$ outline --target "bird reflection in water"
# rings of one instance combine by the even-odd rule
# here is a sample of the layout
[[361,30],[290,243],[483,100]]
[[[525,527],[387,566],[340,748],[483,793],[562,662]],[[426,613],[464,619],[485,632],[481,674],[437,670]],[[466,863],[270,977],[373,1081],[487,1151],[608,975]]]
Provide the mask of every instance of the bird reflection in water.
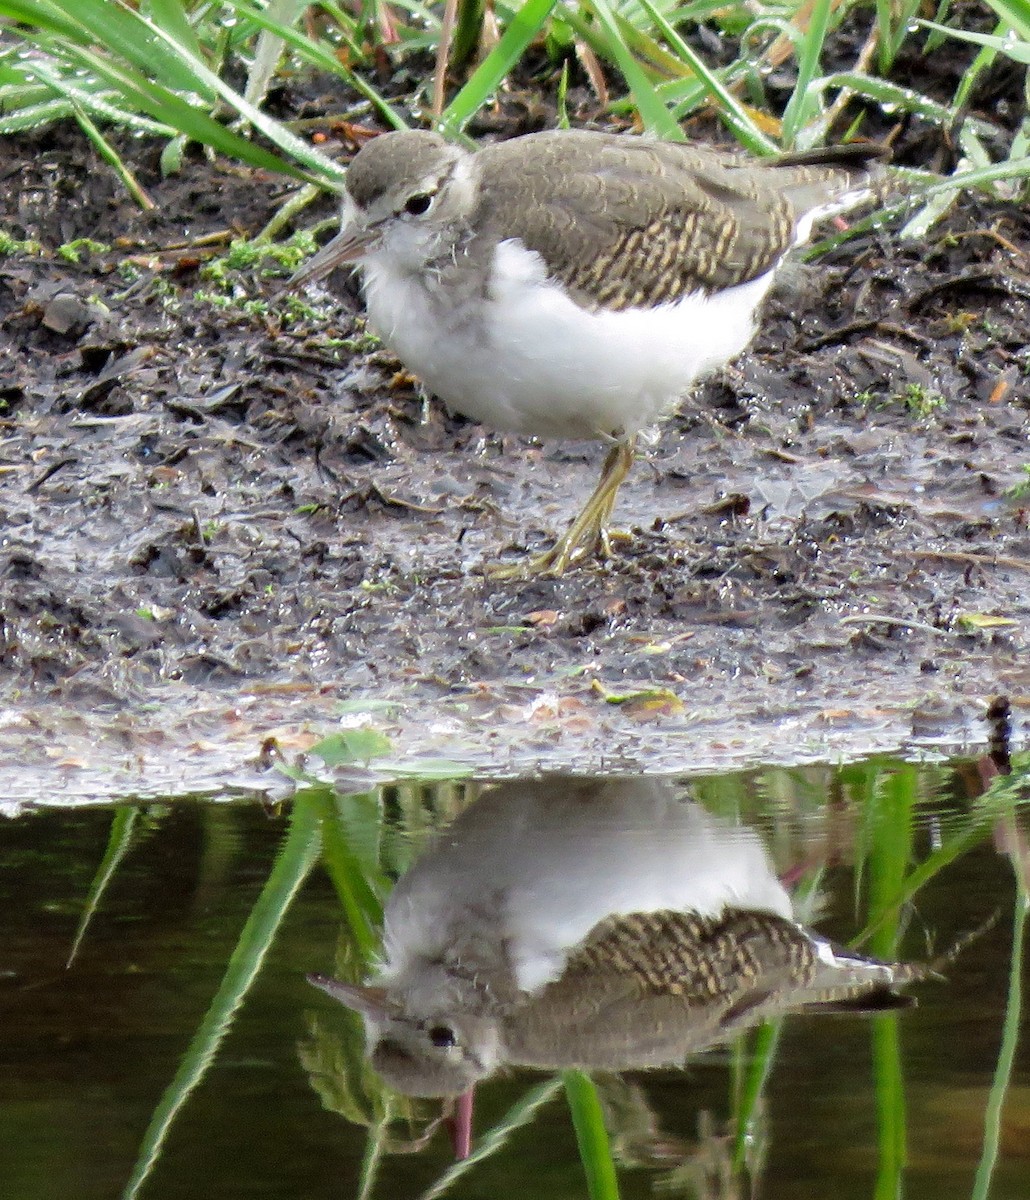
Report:
[[858,956],[801,925],[757,832],[711,814],[668,781],[649,779],[553,779],[498,784],[463,812],[398,882],[386,906],[382,963],[365,986],[311,975],[311,982],[363,1016],[370,1062],[390,1087],[412,1096],[466,1096],[476,1083],[509,1066],[620,1070],[674,1065],[767,1019],[793,1012],[881,1012],[910,1003],[897,989],[930,974],[930,968]]

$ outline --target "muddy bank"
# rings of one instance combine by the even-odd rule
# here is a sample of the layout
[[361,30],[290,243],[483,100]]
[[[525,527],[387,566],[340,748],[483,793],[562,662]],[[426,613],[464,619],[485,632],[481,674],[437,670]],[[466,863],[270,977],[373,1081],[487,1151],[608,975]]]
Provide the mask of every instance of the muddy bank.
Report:
[[[888,228],[789,273],[749,355],[687,402],[632,472],[615,515],[632,536],[612,562],[577,569],[561,580],[491,581],[478,568],[542,549],[562,530],[597,480],[599,446],[500,437],[426,402],[388,353],[366,336],[353,284],[304,313],[276,298],[282,268],[217,266],[225,245],[205,234],[255,235],[281,199],[284,185],[257,172],[197,166],[186,179],[144,178],[160,207],[150,218],[137,213],[84,147],[72,138],[9,156],[0,184],[3,229],[42,242],[46,252],[0,258],[0,754],[6,795],[83,797],[262,782],[249,764],[268,734],[297,749],[336,723],[340,702],[375,701],[374,722],[397,739],[398,754],[449,754],[501,772],[538,763],[596,768],[615,763],[676,768],[856,753],[928,741],[975,742],[986,696],[1030,696],[1030,497],[1021,493],[1029,461],[1030,217],[1015,206],[965,203],[923,243],[899,243]],[[86,235],[109,243],[71,263],[54,249]]]

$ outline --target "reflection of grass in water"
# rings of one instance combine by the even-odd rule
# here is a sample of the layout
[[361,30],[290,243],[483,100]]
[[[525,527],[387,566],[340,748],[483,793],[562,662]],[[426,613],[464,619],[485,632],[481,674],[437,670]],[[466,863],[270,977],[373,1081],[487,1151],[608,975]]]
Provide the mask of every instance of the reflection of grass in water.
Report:
[[[1021,1009],[1021,973],[1028,890],[1014,807],[1023,798],[1030,756],[1017,756],[1013,776],[999,779],[961,815],[941,822],[939,842],[921,862],[913,866],[914,830],[920,804],[955,777],[944,766],[918,767],[883,759],[831,770],[823,766],[741,773],[692,783],[692,792],[722,815],[744,815],[764,826],[776,858],[784,864],[809,847],[798,891],[799,908],[816,887],[822,866],[810,853],[813,841],[825,856],[854,858],[857,908],[867,920],[858,940],[880,957],[893,957],[913,899],[931,879],[1002,824],[1017,868],[1016,905],[1010,984],[1002,1046],[986,1115],[983,1153],[973,1200],[986,1200],[997,1155],[1001,1114],[1013,1066]],[[337,970],[345,978],[360,979],[375,951],[389,881],[409,865],[416,847],[467,804],[477,785],[407,783],[344,796],[325,786],[304,788],[295,798],[289,831],[229,961],[223,980],[153,1117],[124,1196],[133,1197],[158,1160],[170,1126],[210,1064],[234,1014],[254,980],[289,905],[320,854],[346,917]],[[421,1115],[417,1104],[386,1092],[365,1063],[360,1019],[340,1009],[331,1022],[314,1016],[298,1053],[326,1107],[370,1131],[359,1194],[371,1196],[380,1156],[413,1147],[410,1131]],[[479,1136],[471,1158],[446,1170],[426,1196],[441,1195],[485,1157],[493,1154],[565,1084],[592,1198],[618,1194],[614,1159],[632,1165],[632,1156],[611,1153],[631,1135],[618,1105],[600,1104],[591,1079],[578,1071],[530,1088],[501,1121]],[[760,1181],[766,1148],[760,1120],[763,1092],[776,1058],[778,1029],[767,1025],[737,1039],[729,1100],[733,1143],[720,1193]],[[905,1110],[899,1033],[896,1017],[873,1019],[872,1037],[880,1153],[877,1198],[897,1195],[902,1184],[905,1158]],[[76,941],[77,948],[110,880],[141,829],[128,808],[115,813],[107,849],[91,886]],[[675,1190],[703,1188],[695,1170],[675,1170],[666,1183]]]
[[297,797],[291,816],[288,832],[266,882],[242,930],[219,987],[172,1080],[161,1099],[144,1136],[135,1166],[123,1194],[125,1200],[136,1196],[158,1160],[172,1123],[208,1070],[238,1008],[256,978],[280,924],[296,894],[318,856],[320,807],[314,797]]
[[[868,881],[868,915],[876,927],[870,940],[870,952],[880,958],[896,959],[902,928],[902,914],[895,902],[903,887],[913,854],[913,821],[918,799],[918,771],[913,765],[907,765],[871,780],[870,795],[864,811],[865,870]],[[876,1200],[890,1200],[901,1195],[907,1154],[906,1115],[900,1032],[897,1014],[873,1017],[871,1030],[879,1154],[879,1166],[874,1195]]]
[[975,1177],[972,1200],[987,1200],[999,1150],[1002,1113],[1011,1078],[1020,1031],[1022,1010],[1023,953],[1028,910],[1030,912],[1030,858],[1014,812],[1005,818],[1005,830],[1009,851],[1012,855],[1016,884],[1010,973],[1002,1040],[995,1073],[985,1111],[983,1152]]

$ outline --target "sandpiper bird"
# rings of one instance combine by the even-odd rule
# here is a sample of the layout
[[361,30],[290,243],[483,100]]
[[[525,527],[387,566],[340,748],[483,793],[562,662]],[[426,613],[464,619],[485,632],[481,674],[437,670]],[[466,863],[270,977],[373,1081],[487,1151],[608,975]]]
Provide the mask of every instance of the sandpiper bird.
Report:
[[517,137],[472,153],[428,131],[383,134],[363,146],[348,170],[340,233],[293,277],[291,286],[311,283],[344,262],[361,265],[370,324],[408,369],[453,410],[499,430],[544,437],[596,438],[610,445],[600,481],[575,521],[551,550],[521,566],[494,574],[560,573],[572,562],[597,550],[608,553],[608,523],[618,488],[631,467],[637,435],[675,407],[699,378],[722,367],[744,350],[756,330],[756,313],[788,251],[808,239],[814,221],[864,202],[876,186],[883,148],[856,145],[758,160],[700,146],[588,131],[552,131]]
[[614,1070],[671,1065],[770,1017],[801,1011],[881,1011],[906,1004],[897,987],[933,973],[929,968],[868,958],[841,948],[801,924],[756,832],[714,816],[666,781],[555,779],[501,784],[465,810],[395,886],[385,909],[383,962],[368,985],[348,984],[319,975],[310,981],[363,1016],[372,1066],[396,1090],[419,1096],[458,1096],[506,1065]]

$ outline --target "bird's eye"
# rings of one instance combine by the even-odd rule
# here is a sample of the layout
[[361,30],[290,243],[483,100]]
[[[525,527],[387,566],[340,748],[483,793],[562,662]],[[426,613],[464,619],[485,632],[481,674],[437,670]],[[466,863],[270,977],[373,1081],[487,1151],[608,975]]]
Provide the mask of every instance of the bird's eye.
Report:
[[431,206],[433,199],[432,194],[426,193],[420,193],[412,196],[407,200],[404,206],[404,210],[410,215],[417,216],[422,215],[428,211]]
[[451,1028],[445,1025],[438,1025],[431,1028],[428,1035],[431,1043],[434,1047],[441,1048],[448,1048],[455,1045],[456,1040],[454,1032]]

